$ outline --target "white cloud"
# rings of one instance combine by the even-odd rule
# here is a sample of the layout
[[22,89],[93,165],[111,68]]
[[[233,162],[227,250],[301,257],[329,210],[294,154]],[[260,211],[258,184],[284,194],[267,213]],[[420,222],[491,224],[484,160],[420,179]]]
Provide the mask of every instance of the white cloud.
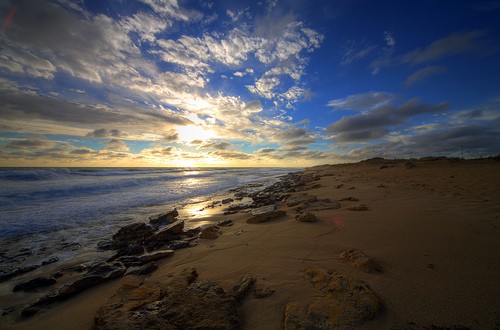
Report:
[[392,33],[389,31],[384,31],[384,39],[386,43],[387,46],[391,48],[395,46],[396,42],[395,38],[394,38]]
[[420,69],[411,75],[405,80],[404,84],[408,87],[412,86],[428,77],[428,76],[446,72],[447,68],[443,66],[431,66]]

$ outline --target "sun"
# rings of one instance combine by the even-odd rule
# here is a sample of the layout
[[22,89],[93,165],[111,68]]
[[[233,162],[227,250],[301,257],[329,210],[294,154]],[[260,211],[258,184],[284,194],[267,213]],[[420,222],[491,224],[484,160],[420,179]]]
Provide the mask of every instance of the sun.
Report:
[[180,126],[175,129],[178,131],[179,136],[179,140],[183,142],[190,142],[194,140],[201,140],[203,141],[215,138],[216,134],[212,131],[196,125],[188,125],[186,126]]

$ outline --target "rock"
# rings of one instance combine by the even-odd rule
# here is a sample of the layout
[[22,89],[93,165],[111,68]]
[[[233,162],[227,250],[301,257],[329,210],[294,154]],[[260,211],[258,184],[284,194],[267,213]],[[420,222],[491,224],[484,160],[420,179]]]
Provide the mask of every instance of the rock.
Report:
[[24,317],[30,317],[37,313],[40,309],[36,307],[29,307],[25,309],[21,312],[21,315]]
[[55,257],[50,258],[47,260],[42,261],[41,265],[43,266],[57,262],[60,260],[59,257],[55,256]]
[[170,241],[168,245],[168,248],[174,250],[182,249],[191,247],[192,246],[191,242],[184,240],[173,240],[175,241]]
[[144,253],[144,247],[141,245],[136,243],[132,243],[120,248],[118,252],[120,256],[129,255],[138,255]]
[[207,226],[209,227],[204,227],[199,234],[199,238],[202,239],[216,239],[223,233],[219,230],[218,230],[216,226]]
[[223,204],[228,204],[234,201],[235,200],[231,198],[228,198],[224,199],[220,202]]
[[338,256],[338,259],[349,264],[354,267],[359,268],[368,273],[382,272],[382,268],[379,263],[370,258],[361,251],[352,249],[342,251]]
[[339,201],[359,201],[359,199],[354,197],[346,197],[339,199]]
[[50,286],[58,282],[53,278],[42,277],[38,277],[29,281],[22,283],[16,285],[13,289],[14,292],[21,291],[32,291],[37,289],[41,287],[45,287]]
[[290,207],[296,206],[300,204],[313,202],[317,201],[317,197],[313,195],[303,194],[291,198],[286,201],[286,204],[289,208]]
[[254,289],[254,294],[253,292],[254,297],[259,299],[268,297],[274,294],[275,292],[275,290],[268,287],[257,284]]
[[161,250],[163,251],[158,251],[150,253],[145,254],[138,257],[139,262],[143,264],[146,263],[157,260],[165,258],[173,255],[175,251],[171,250]]
[[233,297],[237,300],[241,300],[246,294],[251,287],[255,282],[255,278],[249,275],[245,275],[232,289],[229,293],[229,295]]
[[197,275],[195,271],[189,275],[183,274],[175,278],[163,288],[158,284],[131,285],[123,286],[109,301],[99,308],[95,317],[95,330],[141,329],[165,329],[169,330],[182,329],[210,329],[231,330],[239,328],[239,312],[237,303],[235,298],[226,294],[222,288],[216,283],[209,281],[193,282]]
[[158,266],[156,263],[152,262],[142,266],[138,266],[129,268],[125,274],[126,275],[147,275],[157,270]]
[[232,220],[228,219],[224,220],[222,220],[217,222],[217,226],[224,227],[229,227],[233,225],[234,224]]
[[305,214],[300,214],[296,215],[295,219],[300,222],[313,222],[317,221],[315,214],[311,213],[303,213]]
[[13,270],[5,272],[1,272],[0,275],[0,282],[3,282],[7,280],[17,276],[31,271],[38,268],[40,266],[38,265],[28,265],[30,266],[25,266],[13,269]]
[[151,236],[154,231],[152,227],[142,222],[134,223],[120,228],[118,232],[112,237],[115,244],[118,246],[124,243],[130,243],[135,242],[142,243],[147,237]]
[[97,243],[98,249],[103,250],[108,250],[112,249],[114,245],[113,241],[100,241]]
[[184,225],[184,221],[180,220],[168,225],[159,231],[150,236],[146,239],[146,242],[164,241],[168,241],[176,239],[179,235],[183,233]]
[[366,205],[362,204],[361,205],[348,207],[347,210],[354,211],[367,211],[368,209],[368,207]]
[[366,321],[374,318],[382,310],[382,305],[379,299],[373,291],[363,282],[338,273],[331,273],[323,269],[313,269],[306,272],[315,288],[319,289],[323,296],[315,299],[311,304],[307,304],[296,302],[291,302],[286,306],[285,311],[284,329],[290,330],[307,329],[350,329],[361,324]]
[[175,221],[179,214],[176,208],[174,208],[174,209],[158,215],[152,216],[149,217],[150,223],[153,224],[171,223]]
[[286,212],[282,210],[276,210],[276,206],[274,205],[267,205],[269,206],[265,206],[252,210],[251,215],[253,216],[245,221],[248,223],[252,223],[251,224],[263,222],[267,221],[271,219],[286,215]]

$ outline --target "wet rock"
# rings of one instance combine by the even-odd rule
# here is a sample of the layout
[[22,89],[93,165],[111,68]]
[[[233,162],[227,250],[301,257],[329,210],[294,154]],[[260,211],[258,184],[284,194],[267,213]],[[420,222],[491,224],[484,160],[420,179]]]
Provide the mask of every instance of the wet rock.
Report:
[[316,215],[312,213],[303,213],[305,214],[300,214],[296,215],[295,219],[300,222],[313,222],[317,221]]
[[142,222],[134,223],[120,228],[118,232],[112,237],[115,245],[123,245],[123,243],[130,243],[134,242],[141,243],[148,237],[151,236],[154,231],[152,227]]
[[234,225],[232,224],[234,224],[232,220],[228,219],[224,220],[222,220],[217,222],[217,226],[224,227],[229,227]]
[[54,263],[58,262],[60,260],[59,257],[55,256],[56,257],[52,257],[46,260],[42,261],[41,265],[43,266]]
[[98,249],[103,250],[109,250],[113,248],[113,241],[99,241],[97,244]]
[[264,222],[281,216],[286,215],[286,212],[282,210],[276,210],[276,206],[274,205],[267,205],[269,206],[265,206],[252,210],[251,215],[252,215],[248,220],[247,218],[246,222],[251,224]]
[[176,208],[173,209],[161,214],[149,217],[150,223],[153,224],[171,223],[175,221],[179,214]]
[[22,291],[32,291],[42,287],[45,287],[50,286],[58,282],[53,278],[42,277],[38,277],[23,283],[18,284],[13,288],[13,292]]
[[175,240],[170,242],[169,241],[168,248],[172,250],[176,250],[181,249],[188,248],[192,246],[192,243],[188,241],[184,240]]
[[368,209],[368,207],[366,205],[362,204],[361,205],[348,207],[347,210],[354,211],[367,211]]
[[354,267],[359,268],[368,273],[377,273],[382,271],[381,265],[366,255],[362,251],[351,249],[342,251],[338,256],[338,259],[349,264]]
[[145,239],[147,243],[151,242],[160,241],[169,241],[177,239],[179,235],[183,234],[184,225],[184,221],[180,220],[168,225],[159,231]]
[[147,275],[153,272],[158,269],[158,265],[154,262],[152,262],[145,265],[128,268],[126,273],[124,274],[127,275]]
[[38,265],[28,265],[30,266],[25,266],[6,271],[2,271],[0,274],[0,282],[3,282],[17,276],[31,271],[36,269],[40,266]]
[[29,307],[25,309],[21,312],[21,315],[24,317],[30,317],[37,313],[40,309],[36,307]]
[[297,205],[305,203],[309,203],[317,201],[317,197],[313,195],[303,194],[291,198],[286,200],[286,205],[289,207],[297,206]]
[[362,323],[375,317],[382,310],[382,305],[379,299],[373,291],[363,282],[338,273],[331,273],[323,269],[313,269],[306,272],[310,279],[314,287],[318,289],[322,293],[322,297],[317,298],[310,304],[306,304],[298,302],[292,302],[287,305],[285,309],[284,322],[284,329],[290,330],[307,329],[351,329],[362,324]]
[[174,250],[160,250],[162,251],[158,251],[150,253],[149,253],[139,256],[138,257],[139,262],[143,264],[161,259],[171,256],[174,254]]
[[232,289],[229,293],[229,295],[235,298],[236,300],[240,300],[244,297],[251,287],[255,282],[255,278],[249,275],[245,275]]
[[71,249],[69,250],[74,251],[80,249],[82,246],[77,242],[72,242],[68,243],[65,243],[61,245],[61,249]]
[[216,283],[208,281],[195,282],[196,270],[189,275],[182,274],[173,279],[162,288],[159,284],[131,285],[124,286],[105,304],[97,311],[95,319],[95,329],[102,330],[135,329],[145,328],[150,329],[212,329],[229,330],[238,329],[239,323],[239,314],[238,305],[235,298],[226,294],[222,288]]
[[235,200],[231,198],[228,198],[224,199],[220,202],[223,204],[228,204],[234,201]]
[[199,234],[199,238],[202,239],[216,239],[223,233],[215,226],[208,226],[203,228],[202,228],[200,233]]
[[359,199],[354,197],[346,197],[339,199],[339,201],[359,201]]

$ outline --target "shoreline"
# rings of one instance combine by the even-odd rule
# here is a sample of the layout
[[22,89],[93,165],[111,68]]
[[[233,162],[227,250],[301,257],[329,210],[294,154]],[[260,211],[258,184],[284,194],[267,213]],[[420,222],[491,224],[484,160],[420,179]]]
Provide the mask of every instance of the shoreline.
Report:
[[[448,159],[407,161],[395,161],[377,159],[360,163],[318,166],[306,169],[300,177],[310,176],[315,179],[305,184],[311,189],[301,191],[273,192],[262,199],[275,195],[291,195],[271,203],[286,214],[261,223],[246,223],[254,208],[240,210],[236,214],[224,215],[222,210],[239,202],[217,203],[201,212],[198,204],[192,204],[179,211],[181,219],[190,215],[205,225],[227,219],[233,220],[233,226],[215,229],[222,233],[215,239],[197,239],[196,246],[175,251],[171,256],[157,261],[158,269],[149,275],[129,275],[106,282],[41,310],[31,317],[16,322],[11,313],[0,320],[4,327],[15,329],[39,328],[88,329],[93,327],[95,315],[115,294],[120,287],[135,287],[139,290],[169,284],[187,268],[195,267],[199,281],[211,281],[218,284],[227,294],[246,274],[254,279],[253,288],[273,294],[260,298],[248,293],[235,305],[239,311],[239,324],[242,329],[292,328],[318,321],[303,313],[312,306],[318,307],[317,316],[334,318],[330,310],[318,303],[320,275],[332,282],[337,273],[351,280],[362,281],[373,291],[381,305],[372,315],[359,316],[349,326],[367,329],[423,329],[429,326],[468,329],[485,329],[500,325],[500,305],[495,299],[499,294],[495,279],[500,277],[500,234],[500,195],[500,162],[492,160],[452,161]],[[341,258],[340,254],[349,250],[360,251],[364,265],[359,268]],[[295,221],[296,214],[314,213],[318,221],[310,223]],[[289,202],[303,194],[316,197],[316,201],[301,201]],[[381,271],[365,272],[371,262],[379,266]],[[332,307],[335,302],[322,297]]]

